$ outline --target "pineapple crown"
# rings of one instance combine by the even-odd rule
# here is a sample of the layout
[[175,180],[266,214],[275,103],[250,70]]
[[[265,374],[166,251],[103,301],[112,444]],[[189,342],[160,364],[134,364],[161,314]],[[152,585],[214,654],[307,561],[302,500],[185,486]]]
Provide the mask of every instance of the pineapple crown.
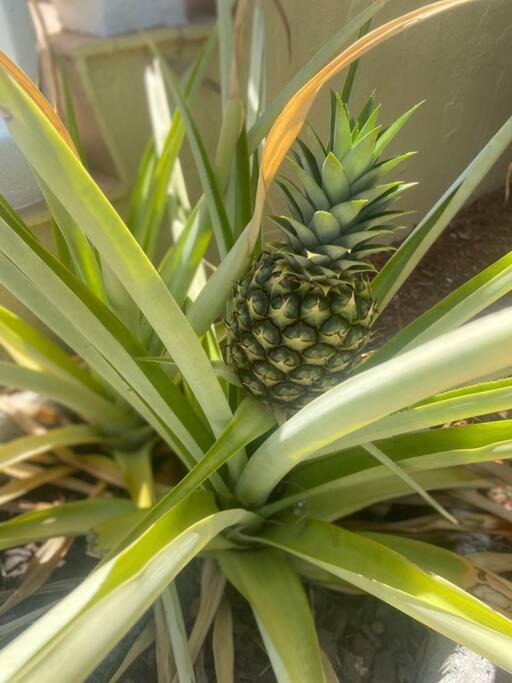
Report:
[[357,119],[351,119],[347,106],[339,94],[332,93],[330,136],[328,146],[324,146],[313,130],[308,128],[309,146],[300,139],[290,160],[296,171],[302,189],[286,178],[278,183],[287,198],[292,217],[272,217],[285,236],[288,244],[278,246],[278,253],[294,271],[309,279],[330,284],[346,277],[349,282],[356,273],[375,271],[368,259],[371,255],[392,249],[389,237],[405,228],[392,222],[408,212],[389,210],[390,204],[405,190],[416,184],[399,181],[381,184],[383,176],[412,154],[406,153],[380,162],[381,154],[419,105],[412,108],[386,128],[376,125],[380,107],[376,105],[372,94]]

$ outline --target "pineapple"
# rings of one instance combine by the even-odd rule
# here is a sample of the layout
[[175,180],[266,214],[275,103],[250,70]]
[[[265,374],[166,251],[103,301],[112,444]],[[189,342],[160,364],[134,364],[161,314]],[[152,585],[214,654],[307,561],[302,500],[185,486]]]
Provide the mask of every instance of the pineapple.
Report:
[[403,155],[380,162],[381,153],[415,108],[382,131],[376,122],[379,110],[371,97],[356,120],[351,120],[347,107],[340,96],[333,93],[329,146],[325,148],[313,131],[309,129],[309,146],[300,140],[291,160],[303,189],[285,179],[280,185],[288,201],[291,217],[273,218],[286,239],[285,243],[273,245],[259,257],[243,281],[235,286],[233,315],[229,323],[229,345],[231,361],[244,387],[253,395],[264,400],[271,406],[293,412],[343,380],[360,359],[361,352],[371,337],[371,327],[375,312],[369,275],[376,270],[369,260],[372,255],[389,249],[389,237],[402,228],[392,222],[406,212],[389,210],[390,203],[410,185],[399,181],[381,185],[382,177],[410,154]]

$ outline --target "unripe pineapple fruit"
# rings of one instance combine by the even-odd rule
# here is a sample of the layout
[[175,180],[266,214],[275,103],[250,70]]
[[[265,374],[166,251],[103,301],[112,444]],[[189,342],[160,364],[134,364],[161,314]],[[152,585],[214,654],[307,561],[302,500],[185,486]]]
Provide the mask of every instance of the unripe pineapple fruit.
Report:
[[342,381],[360,359],[362,350],[369,341],[375,309],[369,276],[375,269],[368,259],[372,255],[389,249],[390,235],[403,228],[392,223],[405,212],[388,210],[391,202],[410,185],[399,181],[381,185],[383,176],[410,154],[380,161],[382,152],[414,110],[409,111],[387,128],[383,129],[376,125],[378,110],[372,96],[356,120],[352,120],[341,97],[333,94],[330,139],[326,149],[314,133],[310,131],[309,147],[299,140],[293,161],[302,190],[288,180],[280,184],[288,200],[291,217],[278,217],[274,219],[286,239],[285,243],[273,245],[256,260],[248,274],[234,289],[234,309],[229,325],[229,350],[232,363],[243,385],[250,393],[271,405],[292,412]]

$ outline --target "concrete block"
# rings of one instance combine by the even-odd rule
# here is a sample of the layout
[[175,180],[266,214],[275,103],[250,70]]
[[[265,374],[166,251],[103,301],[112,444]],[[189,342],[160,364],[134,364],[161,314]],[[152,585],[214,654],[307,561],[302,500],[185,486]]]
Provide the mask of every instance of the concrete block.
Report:
[[180,25],[186,22],[185,4],[184,0],[147,0],[143,3],[139,0],[54,0],[63,28],[72,31],[105,37],[159,27]]

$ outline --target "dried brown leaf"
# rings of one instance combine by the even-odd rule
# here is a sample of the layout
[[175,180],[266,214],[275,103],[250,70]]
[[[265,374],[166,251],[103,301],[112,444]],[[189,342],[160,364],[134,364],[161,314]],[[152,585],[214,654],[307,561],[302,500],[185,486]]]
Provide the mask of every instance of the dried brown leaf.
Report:
[[63,537],[57,537],[47,541],[37,550],[20,582],[19,586],[0,607],[0,614],[2,614],[32,595],[47,581],[68,551],[74,539]]

